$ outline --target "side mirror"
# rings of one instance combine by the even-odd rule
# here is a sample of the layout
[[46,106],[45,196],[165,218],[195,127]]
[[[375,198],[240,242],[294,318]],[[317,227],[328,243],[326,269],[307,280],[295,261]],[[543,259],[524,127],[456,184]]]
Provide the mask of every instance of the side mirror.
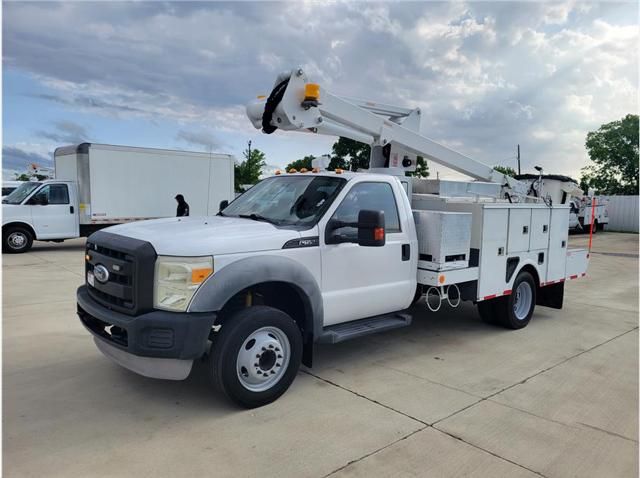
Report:
[[219,211],[221,211],[226,208],[229,204],[229,201],[227,200],[222,200],[219,204]]
[[[326,226],[325,239],[325,244],[356,243],[361,246],[374,247],[385,246],[384,211],[366,210],[360,210],[357,222],[346,222],[331,219]],[[346,227],[357,229],[357,237],[338,234],[334,234],[334,231]]]
[[380,247],[385,245],[385,237],[386,239],[385,229],[384,212],[380,210],[361,210],[359,213],[357,226],[358,230],[358,243],[360,246],[375,247]]

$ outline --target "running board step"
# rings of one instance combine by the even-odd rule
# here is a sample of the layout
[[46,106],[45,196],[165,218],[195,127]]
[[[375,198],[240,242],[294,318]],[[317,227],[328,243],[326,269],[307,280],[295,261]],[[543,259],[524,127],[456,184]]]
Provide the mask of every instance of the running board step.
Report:
[[340,324],[324,328],[322,333],[318,339],[318,343],[328,343],[333,344],[360,337],[397,328],[409,326],[412,320],[412,316],[404,313],[395,313],[393,314],[383,315]]

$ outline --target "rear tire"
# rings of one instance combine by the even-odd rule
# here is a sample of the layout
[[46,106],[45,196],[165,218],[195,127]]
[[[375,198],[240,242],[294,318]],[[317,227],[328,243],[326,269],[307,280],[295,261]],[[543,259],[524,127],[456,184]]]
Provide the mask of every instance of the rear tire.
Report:
[[530,321],[534,311],[536,302],[536,284],[534,278],[529,272],[521,271],[516,278],[513,285],[512,292],[509,296],[503,297],[500,301],[496,303],[496,310],[500,325],[512,329],[520,329],[526,327]]
[[2,251],[8,253],[24,253],[31,249],[33,242],[33,236],[27,228],[20,226],[10,226],[3,229],[3,236]]
[[214,384],[234,402],[245,408],[256,408],[275,401],[287,390],[295,378],[300,365],[303,346],[301,333],[299,327],[289,315],[277,309],[265,306],[254,306],[238,311],[226,321],[216,337],[210,354],[209,367]]

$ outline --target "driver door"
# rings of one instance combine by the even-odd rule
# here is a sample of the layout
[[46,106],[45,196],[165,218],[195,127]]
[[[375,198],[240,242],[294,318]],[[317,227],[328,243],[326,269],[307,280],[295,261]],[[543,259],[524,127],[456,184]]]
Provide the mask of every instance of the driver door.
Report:
[[72,199],[73,192],[67,183],[51,183],[43,186],[29,199],[28,203],[31,207],[32,213],[32,220],[38,239],[62,239],[78,237],[78,219]]
[[[357,222],[359,210],[384,210],[386,239],[384,247],[366,247],[350,242],[338,244],[326,244],[326,236],[321,233],[322,281],[322,290],[324,310],[324,326],[383,314],[403,309],[415,292],[415,270],[411,270],[412,266],[409,235],[402,228],[393,188],[389,182],[363,181],[354,184],[331,215],[325,220],[321,231],[325,231],[328,220],[333,219],[348,222]],[[345,227],[334,231],[341,235],[352,238],[357,238],[357,228]]]

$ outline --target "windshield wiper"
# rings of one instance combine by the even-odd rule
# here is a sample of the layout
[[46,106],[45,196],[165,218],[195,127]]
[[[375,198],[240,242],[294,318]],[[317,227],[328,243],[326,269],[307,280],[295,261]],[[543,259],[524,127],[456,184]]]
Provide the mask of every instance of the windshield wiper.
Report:
[[249,214],[239,214],[238,217],[243,218],[249,219],[257,221],[267,222],[274,225],[278,225],[278,221],[272,220],[274,219],[267,218],[259,214],[253,213]]

